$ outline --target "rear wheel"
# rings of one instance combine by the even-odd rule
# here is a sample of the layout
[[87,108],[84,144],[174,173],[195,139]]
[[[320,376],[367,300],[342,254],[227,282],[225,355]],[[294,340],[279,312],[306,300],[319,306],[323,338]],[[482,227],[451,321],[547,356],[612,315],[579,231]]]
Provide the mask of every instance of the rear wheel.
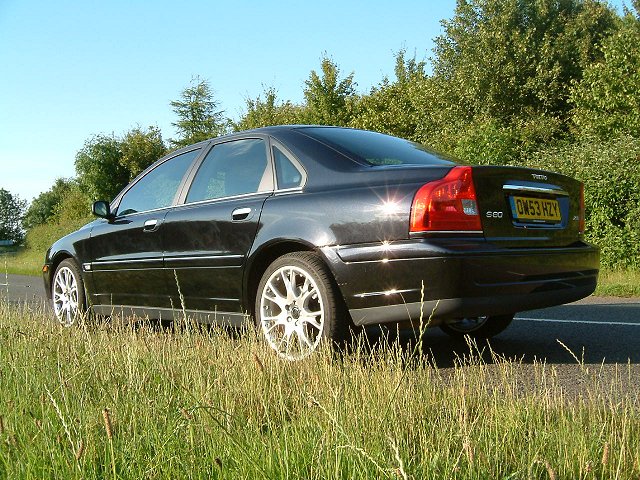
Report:
[[453,337],[462,337],[465,335],[476,338],[490,338],[500,333],[508,327],[514,318],[514,314],[506,314],[508,315],[490,316],[485,316],[466,318],[460,319],[440,325],[440,327],[443,331]]
[[84,286],[80,270],[76,262],[71,259],[65,259],[58,265],[53,278],[51,293],[54,312],[57,319],[63,326],[70,326],[77,322],[80,317],[85,313],[85,293]]
[[258,286],[255,308],[257,324],[271,348],[284,358],[291,360],[300,360],[314,353],[323,342],[338,342],[343,339],[347,318],[343,315],[342,302],[329,271],[316,253],[310,252],[295,252],[283,256],[275,260],[264,273]]

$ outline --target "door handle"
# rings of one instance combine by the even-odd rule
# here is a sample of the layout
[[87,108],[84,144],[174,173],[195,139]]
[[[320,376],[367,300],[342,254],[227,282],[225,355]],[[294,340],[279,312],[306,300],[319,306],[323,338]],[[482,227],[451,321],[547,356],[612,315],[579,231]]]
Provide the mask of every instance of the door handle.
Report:
[[159,224],[157,219],[155,219],[145,220],[143,228],[143,232],[154,232],[159,228]]
[[252,209],[249,207],[241,207],[243,208],[238,208],[232,211],[232,220],[235,221],[240,221],[249,219],[252,212]]

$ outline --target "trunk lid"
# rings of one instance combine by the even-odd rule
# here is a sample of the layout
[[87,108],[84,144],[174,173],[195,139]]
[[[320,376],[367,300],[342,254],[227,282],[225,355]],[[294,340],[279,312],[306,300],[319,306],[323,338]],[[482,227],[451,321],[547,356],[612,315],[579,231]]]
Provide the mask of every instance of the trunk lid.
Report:
[[506,247],[564,247],[581,240],[581,182],[557,173],[517,167],[475,166],[473,170],[473,180],[477,196],[477,202],[485,238],[491,242]]

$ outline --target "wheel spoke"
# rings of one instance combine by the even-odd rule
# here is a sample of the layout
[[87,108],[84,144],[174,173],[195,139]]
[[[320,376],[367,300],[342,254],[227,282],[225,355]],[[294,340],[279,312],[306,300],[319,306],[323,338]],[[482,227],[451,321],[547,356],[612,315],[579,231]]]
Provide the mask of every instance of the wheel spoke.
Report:
[[282,276],[283,281],[287,294],[287,301],[291,301],[295,297],[294,286],[293,286],[295,279],[295,272],[291,269],[289,269],[288,276],[286,271],[283,271]]
[[316,320],[317,316],[313,315],[312,317],[311,315],[303,319],[303,322],[312,326],[318,330],[319,331],[323,330],[322,329],[322,324]]
[[309,349],[313,349],[313,344],[309,338],[307,336],[303,328],[296,330],[299,339],[303,341],[307,346]]

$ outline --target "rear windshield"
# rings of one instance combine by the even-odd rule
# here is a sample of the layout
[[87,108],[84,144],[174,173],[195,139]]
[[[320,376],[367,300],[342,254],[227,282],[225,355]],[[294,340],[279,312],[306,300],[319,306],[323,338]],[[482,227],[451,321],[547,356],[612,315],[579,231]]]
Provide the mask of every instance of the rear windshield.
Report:
[[369,131],[344,128],[320,127],[302,127],[301,132],[311,137],[344,152],[359,162],[373,166],[418,165],[454,165],[453,161],[444,156],[421,145],[404,139]]

